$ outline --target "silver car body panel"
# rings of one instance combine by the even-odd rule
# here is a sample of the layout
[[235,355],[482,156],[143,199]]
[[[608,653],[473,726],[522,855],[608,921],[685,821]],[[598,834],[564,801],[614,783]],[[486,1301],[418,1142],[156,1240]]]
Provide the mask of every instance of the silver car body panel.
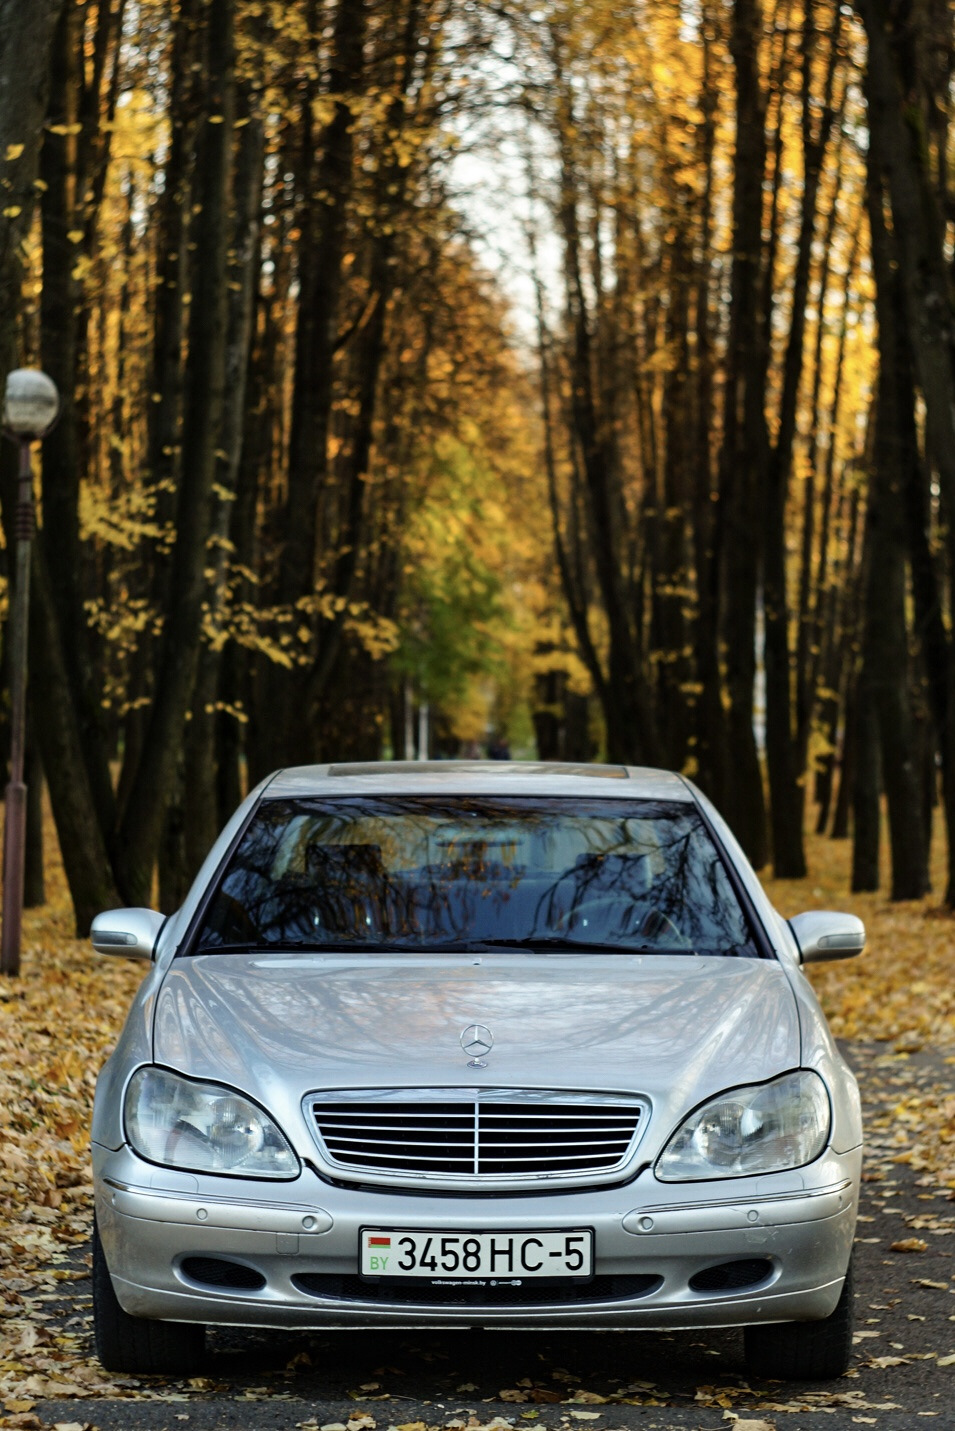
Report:
[[[795,1000],[783,969],[776,962],[680,956],[501,954],[483,955],[203,955],[177,961],[167,973],[155,1007],[154,1061],[197,1078],[242,1088],[272,1113],[301,1158],[316,1157],[316,1146],[301,1113],[302,1100],[322,1088],[504,1087],[628,1093],[646,1099],[653,1109],[640,1157],[651,1162],[689,1109],[730,1084],[757,1083],[800,1064],[800,1031]],[[472,1068],[459,1043],[460,1032],[472,1022],[490,1026],[495,1042],[484,1068]]]
[[[725,823],[705,798],[680,776],[617,767],[571,772],[561,768],[448,762],[422,766],[311,767],[279,773],[253,791],[218,838],[181,910],[167,922],[116,1049],[99,1077],[93,1127],[97,1218],[114,1284],[125,1310],[143,1316],[247,1325],[325,1326],[505,1324],[679,1326],[727,1325],[827,1316],[838,1299],[852,1245],[861,1163],[861,1120],[856,1082],[833,1042],[785,921],[779,918]],[[743,959],[613,953],[215,954],[175,958],[213,878],[260,799],[357,794],[534,795],[666,800],[698,804],[726,852],[774,958]],[[381,1090],[505,1090],[637,1099],[647,1110],[630,1155],[604,1186],[583,1178],[558,1188],[529,1179],[517,1190],[486,1185],[482,1194],[361,1181],[325,1159],[307,1112],[313,1095]],[[479,1230],[593,1228],[596,1283],[578,1300],[502,1306],[417,1305],[358,1280],[357,1247],[361,1227]],[[303,1163],[300,1177],[280,1183],[175,1171],[144,1162],[125,1143],[121,1104],[135,1069],[149,1062],[238,1089],[268,1109]],[[829,1090],[834,1121],[827,1151],[808,1167],[756,1177],[663,1184],[652,1173],[655,1160],[688,1111],[728,1087],[763,1082],[800,1066],[817,1070]],[[200,1286],[183,1269],[184,1258],[217,1256],[250,1266],[264,1283],[258,1290]],[[752,1287],[723,1292],[692,1289],[701,1269],[741,1259],[769,1269]],[[469,1024],[487,1025],[495,1040],[483,1067],[470,1067],[459,1038]],[[349,1291],[325,1296],[292,1280],[338,1278]],[[612,1279],[637,1277],[654,1284],[633,1296],[608,1292]]]

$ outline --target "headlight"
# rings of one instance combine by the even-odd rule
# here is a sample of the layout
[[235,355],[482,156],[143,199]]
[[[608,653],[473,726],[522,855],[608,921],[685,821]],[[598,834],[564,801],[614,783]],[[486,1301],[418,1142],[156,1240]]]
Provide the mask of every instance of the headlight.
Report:
[[718,1096],[690,1115],[669,1142],[657,1163],[656,1176],[666,1182],[737,1177],[797,1168],[816,1159],[827,1144],[830,1127],[830,1105],[827,1091],[820,1077],[807,1069],[788,1074],[768,1084],[739,1088]]
[[155,1163],[187,1170],[265,1178],[293,1178],[300,1172],[299,1160],[277,1126],[260,1107],[223,1086],[191,1081],[161,1068],[143,1067],[130,1079],[125,1098],[125,1124],[128,1141],[138,1154]]

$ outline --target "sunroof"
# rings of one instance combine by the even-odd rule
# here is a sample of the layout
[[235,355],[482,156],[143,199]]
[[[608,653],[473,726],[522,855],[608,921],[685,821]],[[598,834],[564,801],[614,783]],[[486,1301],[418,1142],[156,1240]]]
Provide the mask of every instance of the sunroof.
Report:
[[624,766],[578,763],[565,763],[450,760],[437,762],[391,761],[331,765],[328,771],[328,776],[385,776],[406,775],[450,777],[461,774],[501,775],[505,777],[542,776],[626,779],[627,771]]

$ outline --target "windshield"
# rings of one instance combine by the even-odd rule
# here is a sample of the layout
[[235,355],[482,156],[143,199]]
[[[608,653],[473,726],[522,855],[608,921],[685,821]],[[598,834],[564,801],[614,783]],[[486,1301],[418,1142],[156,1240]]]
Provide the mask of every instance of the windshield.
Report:
[[369,796],[356,798],[263,801],[234,851],[202,916],[190,953],[269,948],[476,951],[487,948],[591,949],[758,957],[758,949],[720,855],[695,806],[665,802],[549,798]]

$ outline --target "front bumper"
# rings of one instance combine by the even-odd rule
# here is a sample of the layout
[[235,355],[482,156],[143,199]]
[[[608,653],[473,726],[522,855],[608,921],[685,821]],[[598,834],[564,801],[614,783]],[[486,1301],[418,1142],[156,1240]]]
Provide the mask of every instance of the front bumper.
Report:
[[[857,1208],[862,1148],[840,1155],[829,1151],[808,1169],[754,1178],[695,1184],[662,1184],[647,1170],[627,1185],[583,1192],[467,1197],[344,1188],[328,1184],[308,1169],[292,1183],[269,1183],[177,1173],[148,1165],[125,1147],[116,1151],[93,1145],[97,1224],[117,1295],[125,1311],[141,1317],[229,1325],[314,1328],[332,1327],[493,1325],[687,1328],[825,1318],[836,1306],[851,1251]],[[423,1298],[409,1287],[358,1281],[359,1231],[363,1226],[492,1231],[592,1227],[595,1235],[595,1280],[551,1290],[528,1280],[522,1288],[508,1288],[506,1304],[468,1288],[466,1305],[445,1302],[439,1290]],[[190,1275],[183,1262],[217,1257],[246,1270],[259,1287],[213,1286]],[[743,1287],[710,1289],[712,1268],[745,1263],[752,1281]]]

